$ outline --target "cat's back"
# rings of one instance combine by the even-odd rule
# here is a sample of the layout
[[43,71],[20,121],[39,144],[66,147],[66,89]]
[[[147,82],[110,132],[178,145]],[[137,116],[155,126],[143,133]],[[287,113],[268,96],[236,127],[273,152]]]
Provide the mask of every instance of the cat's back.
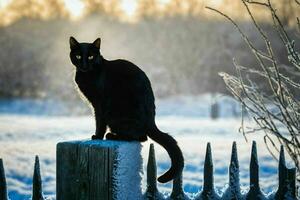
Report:
[[[132,113],[132,114],[137,113],[145,112],[145,110],[138,110],[141,109],[146,109],[148,113],[155,113],[154,96],[151,85],[150,81],[144,72],[137,66],[129,61],[121,59],[110,61],[106,63],[106,92],[108,98],[113,108],[113,109],[117,108],[117,112]],[[122,100],[120,104],[120,99]],[[132,112],[134,110],[137,112]],[[130,108],[130,111],[127,109]]]
[[148,92],[152,93],[152,90],[150,81],[146,75],[143,70],[142,70],[136,65],[129,61],[121,59],[116,60],[108,61],[107,60],[106,66],[107,76],[106,74],[107,79],[106,79],[112,87],[123,89],[127,88],[130,90],[138,90],[144,92]]
[[122,75],[126,76],[126,75],[130,76],[131,75],[145,75],[145,73],[137,66],[131,62],[123,59],[118,59],[116,60],[111,60],[107,61],[106,66],[109,73],[113,73],[113,75],[117,76],[118,74]]

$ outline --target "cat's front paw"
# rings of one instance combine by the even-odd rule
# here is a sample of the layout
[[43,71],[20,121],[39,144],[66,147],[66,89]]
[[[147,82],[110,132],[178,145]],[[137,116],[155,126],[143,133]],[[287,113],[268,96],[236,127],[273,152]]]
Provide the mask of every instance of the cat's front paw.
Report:
[[91,139],[94,140],[102,140],[103,138],[97,135],[92,135]]
[[106,135],[106,139],[109,140],[120,140],[120,137],[119,139],[118,135],[111,133],[107,133]]

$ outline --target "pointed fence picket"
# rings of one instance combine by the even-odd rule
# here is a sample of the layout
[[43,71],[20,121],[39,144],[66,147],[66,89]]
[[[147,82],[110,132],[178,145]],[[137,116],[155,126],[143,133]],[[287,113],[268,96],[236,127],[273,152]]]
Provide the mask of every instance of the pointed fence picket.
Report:
[[158,199],[162,197],[162,194],[159,193],[157,186],[157,181],[156,183],[157,175],[157,170],[155,154],[154,146],[155,145],[151,144],[149,150],[148,162],[147,167],[147,189],[145,195],[146,198],[149,199]]
[[257,151],[256,142],[254,141],[252,145],[251,159],[250,162],[250,187],[249,191],[246,196],[246,200],[250,200],[255,199],[260,200],[265,199],[264,196],[261,191],[259,183],[259,168],[257,156]]
[[7,189],[6,180],[4,168],[3,164],[3,160],[1,158],[0,161],[0,200],[6,200],[8,199],[7,194]]
[[[252,147],[250,165],[250,184],[248,193],[242,195],[240,190],[239,177],[239,164],[236,143],[234,142],[232,146],[231,159],[229,167],[229,182],[228,187],[220,197],[216,192],[214,186],[213,164],[212,157],[211,146],[209,142],[207,145],[204,166],[204,179],[203,188],[201,192],[195,196],[194,200],[263,200],[267,199],[282,200],[290,200],[297,199],[296,190],[296,169],[294,168],[289,169],[286,165],[283,145],[281,146],[279,159],[278,172],[278,188],[276,192],[268,196],[268,197],[262,193],[259,183],[259,165],[257,157],[257,151],[256,142],[253,142]],[[153,200],[167,199],[174,200],[187,200],[191,199],[184,192],[182,184],[182,173],[180,176],[173,180],[173,186],[171,194],[167,197],[160,193],[157,186],[157,169],[155,155],[154,144],[150,145],[147,167],[147,188],[143,198]],[[39,159],[36,155],[34,167],[32,196],[32,200],[44,200],[42,188]],[[7,200],[8,198],[5,174],[2,159],[0,159],[0,200]]]
[[204,170],[203,174],[204,180],[203,189],[201,193],[194,199],[197,200],[206,200],[215,199],[215,200],[219,199],[219,197],[216,193],[214,187],[213,165],[212,158],[211,145],[208,143],[206,148],[206,152],[204,166]]
[[43,194],[42,191],[42,183],[40,171],[39,157],[37,155],[35,158],[34,172],[33,177],[32,198],[32,200],[44,200]]
[[[254,141],[252,145],[250,168],[250,187],[248,193],[243,195],[241,193],[239,181],[239,166],[236,142],[233,142],[232,148],[231,159],[229,169],[229,182],[228,187],[222,195],[221,197],[216,193],[214,187],[213,166],[210,142],[207,145],[204,166],[204,182],[203,189],[193,200],[242,200],[263,200],[267,199],[282,200],[290,200],[297,199],[296,192],[296,169],[294,168],[289,169],[286,165],[283,146],[281,146],[278,171],[279,177],[278,190],[274,193],[267,196],[262,193],[259,184],[259,166],[257,156],[256,142]],[[184,194],[182,187],[182,175],[173,181],[173,189],[171,195],[166,199],[177,200],[187,200],[191,199]],[[153,165],[155,158],[154,146],[150,144],[149,158],[151,158],[148,162],[147,173],[152,173]],[[147,175],[147,192],[150,185],[156,185],[156,179],[152,177],[149,179]],[[147,198],[150,199],[163,199],[161,198]],[[149,161],[151,162],[151,169],[149,166]],[[155,168],[155,178],[156,176],[156,166]]]

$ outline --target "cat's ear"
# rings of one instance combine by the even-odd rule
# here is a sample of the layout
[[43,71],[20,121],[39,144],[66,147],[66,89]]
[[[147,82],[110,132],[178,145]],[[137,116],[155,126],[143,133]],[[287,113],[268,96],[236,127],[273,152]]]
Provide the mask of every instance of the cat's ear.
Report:
[[78,42],[75,38],[71,36],[69,40],[71,50],[72,49],[73,49],[77,47],[79,43]]
[[98,49],[100,49],[101,41],[100,37],[99,39],[98,37],[93,43],[94,46]]

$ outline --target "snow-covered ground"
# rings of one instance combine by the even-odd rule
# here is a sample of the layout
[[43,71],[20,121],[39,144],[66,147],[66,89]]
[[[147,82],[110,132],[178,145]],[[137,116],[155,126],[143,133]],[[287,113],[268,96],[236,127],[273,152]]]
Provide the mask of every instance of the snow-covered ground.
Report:
[[[228,167],[230,159],[231,146],[233,141],[237,141],[240,166],[240,171],[241,185],[242,189],[247,189],[249,181],[249,167],[251,142],[247,143],[238,130],[240,123],[240,119],[232,117],[232,110],[238,109],[238,104],[234,104],[232,100],[226,97],[221,97],[217,100],[221,102],[221,118],[217,120],[212,120],[208,117],[209,113],[210,98],[208,95],[199,97],[176,97],[165,100],[161,100],[157,102],[158,114],[157,119],[157,123],[161,130],[168,132],[176,138],[183,151],[185,159],[185,166],[183,178],[184,184],[184,190],[189,193],[195,193],[200,190],[203,182],[203,165],[206,146],[206,142],[211,142],[215,172],[215,185],[218,190],[222,192],[228,181]],[[43,104],[41,109],[34,103],[28,101],[22,104],[22,101],[18,100],[18,108],[9,100],[10,105],[6,103],[0,103],[0,156],[4,161],[10,198],[14,200],[30,198],[31,192],[31,188],[34,158],[35,155],[39,155],[41,164],[44,191],[45,195],[55,196],[55,149],[56,143],[60,141],[84,139],[89,138],[94,131],[94,121],[92,116],[66,116],[48,115],[44,113]],[[259,156],[261,184],[263,191],[267,193],[276,189],[277,181],[277,162],[269,154],[261,138],[248,138],[249,140],[256,139],[257,143]],[[169,158],[165,150],[156,144],[155,146],[159,175],[166,171],[169,166]],[[143,144],[142,154],[145,162],[146,161],[150,142],[149,141]],[[168,192],[171,188],[171,184],[159,184],[159,188],[161,192]],[[145,189],[145,178],[142,183]],[[29,112],[22,111],[25,107]],[[36,107],[39,111],[33,111]],[[31,105],[30,109],[27,104]]]

